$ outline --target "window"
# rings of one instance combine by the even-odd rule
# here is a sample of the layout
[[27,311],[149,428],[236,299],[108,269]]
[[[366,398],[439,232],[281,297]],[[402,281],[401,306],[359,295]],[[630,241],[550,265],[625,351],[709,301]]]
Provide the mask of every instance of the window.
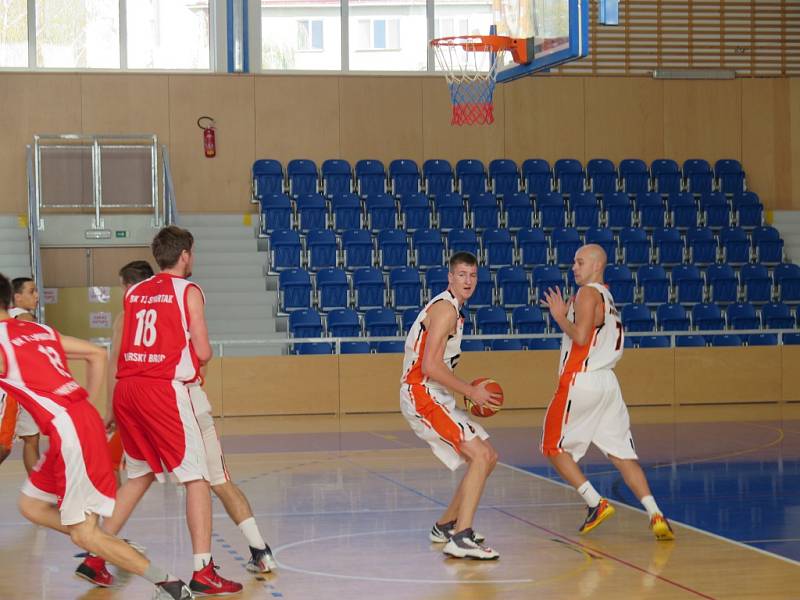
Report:
[[469,34],[469,20],[466,18],[444,17],[446,18],[436,18],[434,26],[434,38],[459,36]]
[[400,23],[399,19],[376,19],[374,20],[362,19],[358,21],[358,49],[363,50],[400,50]]
[[27,4],[26,0],[0,0],[0,67],[28,67]]
[[312,0],[261,0],[261,32],[262,66],[263,70],[338,70],[342,68],[341,51],[341,6],[339,0],[327,0],[323,3]]
[[297,49],[302,51],[323,50],[323,24],[322,20],[297,20]]
[[135,69],[210,69],[209,41],[210,33],[209,0],[127,0],[127,67]]
[[425,71],[427,67],[427,43],[428,39],[426,7],[426,0],[349,0],[349,69],[355,71],[359,70],[380,71]]
[[36,0],[36,34],[37,66],[48,68],[120,68],[119,35],[119,3],[106,0]]

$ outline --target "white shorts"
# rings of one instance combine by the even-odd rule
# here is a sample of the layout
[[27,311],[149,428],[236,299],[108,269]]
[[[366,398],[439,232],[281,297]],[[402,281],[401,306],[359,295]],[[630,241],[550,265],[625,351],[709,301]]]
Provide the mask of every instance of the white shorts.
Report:
[[212,414],[212,408],[205,392],[199,384],[189,384],[187,387],[192,405],[202,436],[206,455],[210,484],[214,486],[223,484],[231,480],[227,470],[221,445],[216,431]]
[[637,459],[630,427],[629,415],[616,376],[611,369],[562,375],[555,395],[548,408],[543,429],[542,451],[546,456],[568,451],[576,462],[584,456],[590,444],[594,443],[606,456],[610,455],[623,459]]
[[428,443],[436,457],[440,460],[451,470],[455,470],[466,461],[459,451],[460,444],[477,437],[483,440],[488,439],[489,435],[481,426],[473,422],[464,411],[456,408],[456,401],[453,395],[444,389],[428,385],[413,384],[402,386],[400,392],[400,407],[402,413],[417,436]]
[[39,429],[35,423],[30,413],[21,406],[19,406],[19,411],[17,416],[16,435],[19,437],[32,436],[40,433]]

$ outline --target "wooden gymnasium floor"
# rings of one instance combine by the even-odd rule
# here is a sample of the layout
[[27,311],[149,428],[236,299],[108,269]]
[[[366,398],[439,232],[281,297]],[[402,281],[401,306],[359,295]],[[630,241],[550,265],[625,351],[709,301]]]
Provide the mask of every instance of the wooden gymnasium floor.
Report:
[[[645,514],[616,501],[617,515],[586,537],[576,535],[585,510],[576,493],[555,481],[537,449],[541,411],[506,412],[485,423],[503,460],[491,477],[475,525],[501,553],[500,561],[485,563],[445,559],[438,546],[428,542],[427,533],[457,482],[407,430],[400,416],[260,418],[227,419],[219,424],[231,472],[251,501],[262,530],[275,551],[280,568],[273,574],[256,578],[243,570],[247,545],[215,499],[213,552],[223,574],[246,583],[241,599],[321,599],[326,598],[451,600],[570,599],[779,599],[800,597],[800,563],[786,557],[795,555],[800,536],[799,499],[783,482],[795,481],[800,450],[800,423],[788,422],[667,423],[633,426],[641,458],[675,520],[676,542],[660,544],[650,537]],[[73,575],[77,551],[64,536],[26,524],[16,510],[15,499],[24,474],[18,451],[0,469],[0,599],[149,599],[150,586],[137,578],[123,580],[119,589],[95,589]],[[173,485],[152,487],[123,534],[147,546],[150,555],[182,577],[190,576],[191,551],[184,519],[182,491]],[[727,526],[750,546],[677,523],[685,518],[697,521],[702,506],[711,511],[710,526]],[[619,487],[600,456],[593,454],[586,459],[602,491],[614,499]],[[754,472],[757,478],[739,480],[740,495],[713,486],[716,474]],[[747,539],[749,527],[769,531],[769,539]],[[775,541],[782,557],[756,548]],[[737,520],[747,527],[737,534]]]

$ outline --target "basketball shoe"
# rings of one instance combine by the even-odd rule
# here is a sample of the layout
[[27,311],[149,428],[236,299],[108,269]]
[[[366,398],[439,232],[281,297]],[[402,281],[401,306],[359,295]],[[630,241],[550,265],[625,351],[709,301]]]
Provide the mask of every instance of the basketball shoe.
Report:
[[609,502],[602,497],[598,505],[594,507],[588,507],[587,512],[587,516],[583,524],[579,529],[579,534],[585,534],[591,531],[604,521],[615,513],[614,507],[608,503]]
[[658,541],[668,541],[676,539],[668,521],[662,514],[655,514],[650,521],[650,528]]
[[251,558],[245,566],[247,571],[255,573],[268,573],[277,567],[270,548],[267,544],[264,549],[257,549],[250,546]]
[[182,580],[178,580],[163,582],[157,584],[151,600],[188,600],[194,597],[191,591]]
[[[454,520],[443,524],[435,523],[431,529],[429,536],[430,541],[436,543],[447,543],[455,532],[456,521]],[[485,542],[485,536],[477,532],[473,532],[472,539],[479,543]]]
[[223,578],[216,572],[218,568],[211,560],[203,569],[194,572],[189,587],[192,593],[196,596],[221,596],[233,594],[240,592],[243,588],[242,584]]
[[79,565],[76,569],[75,574],[99,587],[110,587],[113,583],[113,577],[106,568],[105,560],[98,556],[88,555]]
[[470,558],[480,560],[494,560],[499,558],[499,553],[496,551],[475,541],[472,529],[468,528],[460,532],[453,534],[443,549],[444,554],[457,558]]

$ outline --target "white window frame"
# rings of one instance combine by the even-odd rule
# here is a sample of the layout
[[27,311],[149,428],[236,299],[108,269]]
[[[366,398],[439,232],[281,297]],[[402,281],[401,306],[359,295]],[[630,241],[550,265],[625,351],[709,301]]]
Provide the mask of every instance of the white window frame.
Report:
[[[402,50],[400,39],[401,19],[397,17],[367,17],[357,19],[357,26],[359,27],[364,23],[368,23],[369,38],[366,45],[361,44],[354,50],[357,52],[371,52],[398,51]],[[384,22],[384,37],[387,44],[385,47],[375,47],[375,26],[377,22]],[[397,42],[396,46],[388,46],[390,23],[396,23],[396,38]]]
[[[323,52],[325,48],[324,41],[325,37],[324,32],[324,19],[318,18],[305,18],[301,19],[296,19],[297,28],[298,52],[309,53]],[[301,23],[307,23],[308,39],[309,43],[307,47],[300,47],[300,29]],[[317,21],[320,25],[320,47],[314,47],[313,32],[313,25]]]

